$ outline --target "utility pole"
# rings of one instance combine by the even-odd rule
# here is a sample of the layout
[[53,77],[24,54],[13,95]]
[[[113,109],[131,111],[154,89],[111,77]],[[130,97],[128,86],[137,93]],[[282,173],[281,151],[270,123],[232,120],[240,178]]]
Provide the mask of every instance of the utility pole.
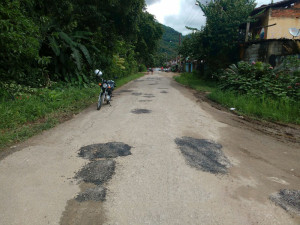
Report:
[[[179,54],[179,63],[178,67],[180,68],[178,68],[181,72],[181,57]],[[179,33],[179,48],[181,45],[181,33]]]

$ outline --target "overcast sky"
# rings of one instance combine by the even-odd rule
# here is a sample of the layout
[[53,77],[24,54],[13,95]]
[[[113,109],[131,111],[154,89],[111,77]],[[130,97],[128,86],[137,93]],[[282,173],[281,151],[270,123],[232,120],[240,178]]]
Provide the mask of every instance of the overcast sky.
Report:
[[[205,25],[205,18],[199,6],[195,5],[196,0],[146,0],[147,6],[147,11],[154,15],[159,22],[172,28],[184,34],[185,35],[191,32],[184,27],[186,26],[198,28],[201,28],[201,26]],[[256,0],[258,6],[271,3],[271,0]],[[281,0],[274,0],[274,2],[283,1]],[[205,2],[207,0],[201,0],[201,2]]]

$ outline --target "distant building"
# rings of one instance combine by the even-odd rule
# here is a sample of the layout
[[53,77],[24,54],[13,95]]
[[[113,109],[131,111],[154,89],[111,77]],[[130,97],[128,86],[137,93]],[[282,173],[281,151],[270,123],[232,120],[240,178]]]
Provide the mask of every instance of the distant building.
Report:
[[[246,34],[248,34],[246,41],[250,40],[265,39],[292,39],[293,37],[289,32],[289,28],[300,28],[300,0],[286,0],[275,3],[272,3],[268,5],[263,5],[253,10],[251,14],[252,18],[256,19],[256,21],[248,24],[247,27]],[[300,37],[296,37],[295,39],[300,39]]]

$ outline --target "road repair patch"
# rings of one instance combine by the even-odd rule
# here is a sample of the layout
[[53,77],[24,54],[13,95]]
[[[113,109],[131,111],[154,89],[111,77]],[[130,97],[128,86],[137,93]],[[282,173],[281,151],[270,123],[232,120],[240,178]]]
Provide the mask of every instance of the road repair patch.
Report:
[[288,212],[294,213],[300,215],[300,190],[293,190],[283,189],[276,193],[271,195],[270,198],[276,205],[278,205],[284,209]]
[[83,157],[84,158],[92,160],[102,158],[115,158],[119,156],[126,156],[131,155],[131,146],[128,145],[121,142],[108,142],[110,143],[99,144],[95,144],[82,147],[79,151],[79,156]]
[[91,162],[86,165],[77,173],[75,177],[84,181],[84,182],[91,183],[98,185],[100,185],[110,180],[114,173],[115,167],[115,161],[110,159],[104,159],[106,160],[101,160],[93,162]]
[[90,188],[79,194],[77,196],[75,199],[80,202],[89,201],[103,201],[105,200],[106,192],[106,188],[104,188],[101,186],[97,186],[94,188]]
[[135,109],[131,111],[132,113],[137,114],[147,114],[153,112],[151,110],[145,109]]
[[208,172],[215,174],[225,174],[228,172],[228,168],[231,167],[231,164],[227,157],[224,154],[222,150],[222,145],[218,144],[213,141],[202,139],[197,139],[189,137],[184,137],[180,138],[175,138],[175,142],[181,151],[189,165],[203,171]]

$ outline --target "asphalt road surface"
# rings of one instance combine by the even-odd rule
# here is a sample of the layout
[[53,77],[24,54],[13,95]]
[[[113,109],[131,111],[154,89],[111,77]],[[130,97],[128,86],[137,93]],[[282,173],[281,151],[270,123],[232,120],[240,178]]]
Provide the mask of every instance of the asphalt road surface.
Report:
[[[152,75],[147,75],[116,90],[111,106],[105,105],[97,112],[95,104],[68,121],[11,149],[11,154],[2,155],[0,163],[0,224],[7,225],[25,224],[32,225],[55,224],[69,225],[111,224],[128,225],[157,224],[183,225],[208,224],[300,224],[299,199],[294,199],[300,187],[300,143],[287,141],[284,137],[278,138],[252,126],[236,115],[215,108],[195,96],[194,92],[174,82],[171,73],[156,72]],[[292,201],[291,208],[273,199],[281,194],[289,193],[287,204]]]

